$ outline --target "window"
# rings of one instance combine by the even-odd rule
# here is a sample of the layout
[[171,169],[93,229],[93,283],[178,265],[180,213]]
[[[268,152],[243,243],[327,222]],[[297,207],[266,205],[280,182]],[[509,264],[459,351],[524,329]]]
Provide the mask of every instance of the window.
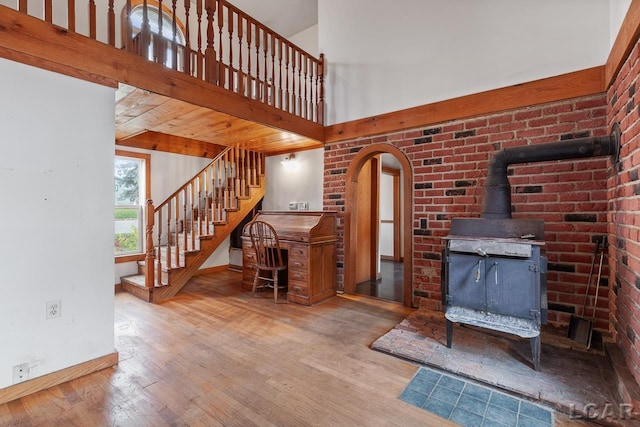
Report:
[[145,217],[144,210],[146,199],[150,197],[149,173],[150,167],[150,156],[146,154],[116,150],[116,154],[114,162],[115,205],[114,218],[115,222],[114,227],[115,234],[114,239],[114,252],[116,256],[139,254],[144,252]]
[[[159,11],[157,6],[147,5],[147,17],[151,34],[150,44],[147,49],[147,56],[149,60],[153,61],[155,57],[155,47],[157,46],[164,51],[164,58],[159,58],[158,62],[162,62],[166,67],[173,68],[173,50],[176,49],[177,61],[177,67],[180,71],[182,67],[185,41],[181,23],[176,20],[176,33],[174,39],[172,15],[163,10],[161,28],[159,25]],[[130,17],[132,33],[134,37],[140,33],[142,29],[144,17],[144,12],[142,4],[132,8]]]

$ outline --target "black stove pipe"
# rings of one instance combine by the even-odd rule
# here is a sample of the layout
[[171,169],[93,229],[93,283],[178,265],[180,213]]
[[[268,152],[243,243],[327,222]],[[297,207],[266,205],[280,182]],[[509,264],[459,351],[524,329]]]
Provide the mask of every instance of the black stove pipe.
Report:
[[482,218],[498,219],[511,218],[511,190],[507,175],[508,166],[514,164],[595,157],[611,155],[617,157],[620,143],[620,131],[617,123],[609,136],[584,138],[550,143],[506,148],[494,155],[489,164],[487,178],[485,182],[482,214]]

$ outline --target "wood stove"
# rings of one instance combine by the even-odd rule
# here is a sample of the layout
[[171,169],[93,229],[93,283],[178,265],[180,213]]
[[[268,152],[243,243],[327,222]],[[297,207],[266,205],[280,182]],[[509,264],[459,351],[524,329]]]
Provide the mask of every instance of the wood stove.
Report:
[[490,162],[484,188],[482,218],[458,218],[452,220],[450,235],[445,238],[446,243],[442,258],[442,300],[445,310],[447,337],[447,346],[451,348],[454,323],[464,323],[517,335],[531,340],[534,369],[540,370],[540,328],[547,320],[546,274],[547,263],[544,240],[544,224],[542,220],[526,219],[512,219],[511,191],[507,172],[508,166],[512,164],[608,156],[612,156],[612,161],[617,163],[620,144],[620,127],[615,124],[610,135],[533,145],[526,145],[506,148],[495,154]]
[[462,323],[504,332],[530,339],[534,369],[539,370],[540,360],[540,329],[547,319],[546,272],[547,263],[543,238],[543,221],[499,220],[459,218],[452,221],[451,234],[445,238],[446,244],[442,259],[442,283],[447,335],[447,346],[452,347],[453,323]]

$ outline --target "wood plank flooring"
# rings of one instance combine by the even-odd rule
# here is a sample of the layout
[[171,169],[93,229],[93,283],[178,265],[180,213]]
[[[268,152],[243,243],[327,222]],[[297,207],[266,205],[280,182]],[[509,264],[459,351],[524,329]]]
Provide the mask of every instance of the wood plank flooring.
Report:
[[[262,298],[251,298],[249,293],[240,289],[241,274],[230,271],[194,277],[178,296],[162,304],[147,304],[126,293],[116,293],[116,349],[121,355],[117,368],[104,370],[0,406],[0,426],[292,426],[405,426],[454,425],[427,412],[400,401],[398,397],[418,368],[409,362],[370,350],[369,345],[411,312],[399,304],[361,296],[339,296],[311,307],[289,304],[274,304],[270,294]],[[565,425],[560,416],[558,425]]]

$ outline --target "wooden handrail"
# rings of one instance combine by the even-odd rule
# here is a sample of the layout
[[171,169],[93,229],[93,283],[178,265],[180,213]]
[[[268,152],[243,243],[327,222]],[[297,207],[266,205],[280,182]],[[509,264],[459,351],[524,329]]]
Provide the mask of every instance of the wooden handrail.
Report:
[[233,147],[226,147],[223,151],[218,154],[214,159],[197,173],[189,180],[173,193],[169,196],[161,203],[154,209],[157,211],[168,203],[171,199],[175,198],[178,194],[187,188],[192,182],[200,177],[202,173],[208,169],[228,152]]
[[[260,185],[260,178],[263,172],[264,154],[253,152],[237,147],[227,147],[208,164],[155,208],[151,199],[147,203],[147,224],[146,233],[147,251],[145,272],[148,278],[154,276],[158,284],[162,284],[172,268],[185,266],[185,253],[198,250],[201,238],[214,236],[214,225],[225,224],[228,212],[238,210],[240,200],[250,198],[250,187]],[[146,279],[146,287],[155,286],[155,282]]]
[[[74,32],[79,28],[88,28],[86,36],[117,48],[135,53],[151,61],[163,64],[173,69],[310,121],[323,125],[324,57],[317,58],[225,0],[158,0],[155,6],[146,0],[132,8],[131,0],[125,0],[122,11],[115,11],[115,1],[97,2],[93,0],[85,0],[86,8],[76,6],[77,0],[66,0],[67,31]],[[35,17],[64,28],[65,22],[58,22],[53,13],[51,0],[45,0],[42,15]],[[142,7],[142,21],[139,28],[132,29],[131,12]],[[29,13],[27,0],[19,0],[14,8],[23,13]],[[149,23],[149,11],[151,7],[164,12],[157,14],[157,22]],[[120,40],[116,36],[116,16],[124,20]],[[152,26],[165,29],[161,34],[153,34]],[[76,15],[76,10],[86,10],[83,14]],[[97,30],[106,27],[106,32]]]

